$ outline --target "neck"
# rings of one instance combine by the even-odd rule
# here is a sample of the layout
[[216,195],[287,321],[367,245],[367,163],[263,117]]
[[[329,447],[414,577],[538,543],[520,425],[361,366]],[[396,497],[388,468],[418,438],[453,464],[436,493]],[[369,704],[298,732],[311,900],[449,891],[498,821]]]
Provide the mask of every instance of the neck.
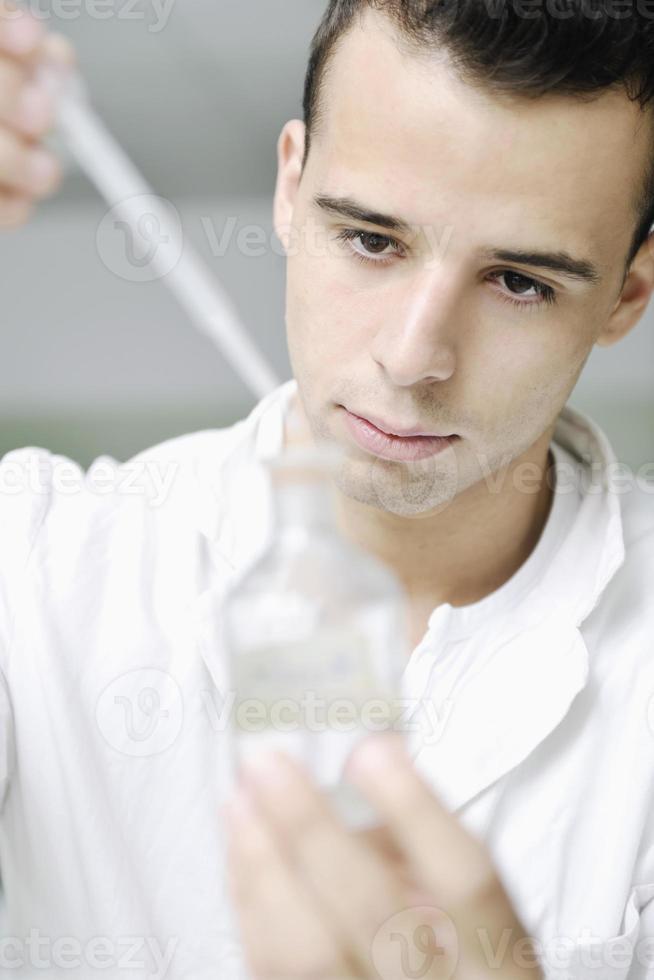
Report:
[[[535,548],[548,518],[553,498],[552,457],[549,448],[554,429],[552,425],[529,450],[511,463],[497,478],[496,488],[491,489],[484,479],[457,496],[436,514],[406,518],[366,505],[341,493],[336,495],[337,519],[342,533],[353,542],[379,558],[392,568],[416,608],[423,606],[427,612],[446,601],[454,606],[469,605],[482,599],[504,585],[525,562]],[[286,445],[309,440],[308,427],[297,420],[302,411],[295,404],[286,427]],[[531,485],[533,492],[526,493],[519,488],[519,481],[512,479],[513,471],[526,462],[533,463],[540,478]]]
[[550,512],[553,497],[552,480],[546,478],[551,464],[547,444],[540,449],[520,458],[515,465],[526,460],[537,463],[542,477],[534,492],[529,494],[517,492],[511,479],[504,480],[502,493],[491,493],[483,481],[458,496],[435,516],[420,518],[405,518],[374,509],[341,494],[337,499],[340,528],[351,540],[375,554],[392,567],[411,599],[419,605],[423,602],[428,610],[445,602],[457,607],[475,603],[495,591],[508,581],[526,561],[538,542]]

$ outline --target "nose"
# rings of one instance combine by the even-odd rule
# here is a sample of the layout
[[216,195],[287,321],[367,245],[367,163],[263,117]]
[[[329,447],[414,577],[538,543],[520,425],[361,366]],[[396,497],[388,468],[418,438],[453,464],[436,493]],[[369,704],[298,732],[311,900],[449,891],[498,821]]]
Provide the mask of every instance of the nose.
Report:
[[435,268],[423,268],[414,276],[409,276],[402,284],[402,295],[382,313],[383,322],[372,341],[371,356],[396,386],[410,386],[420,382],[445,381],[454,374],[456,358],[456,336],[455,311],[460,303],[460,288],[451,272],[447,272],[442,262]]

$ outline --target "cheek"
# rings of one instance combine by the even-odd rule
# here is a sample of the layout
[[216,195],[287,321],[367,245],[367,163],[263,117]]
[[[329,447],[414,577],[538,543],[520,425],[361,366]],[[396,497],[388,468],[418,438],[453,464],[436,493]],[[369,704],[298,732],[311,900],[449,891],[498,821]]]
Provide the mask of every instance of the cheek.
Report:
[[559,329],[554,328],[542,337],[540,343],[536,343],[531,352],[525,352],[524,362],[515,369],[524,383],[527,391],[547,390],[551,398],[562,406],[573,388],[592,347],[592,343],[587,339],[583,324],[573,324],[567,323]]
[[530,325],[528,319],[523,325],[516,324],[515,329],[497,329],[462,353],[468,368],[462,371],[461,403],[478,405],[479,418],[486,420],[486,432],[504,443],[527,429],[537,437],[565,405],[593,346],[582,325],[538,324]]
[[340,373],[355,360],[359,362],[366,349],[372,327],[378,319],[373,295],[348,284],[345,270],[337,271],[344,259],[322,260],[302,254],[289,258],[287,268],[287,328],[290,357],[307,365],[315,365],[318,370]]

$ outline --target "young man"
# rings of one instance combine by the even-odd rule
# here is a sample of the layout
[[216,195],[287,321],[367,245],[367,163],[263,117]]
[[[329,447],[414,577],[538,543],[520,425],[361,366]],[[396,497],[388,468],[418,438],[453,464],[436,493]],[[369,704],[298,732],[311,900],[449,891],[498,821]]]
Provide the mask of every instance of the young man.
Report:
[[[654,218],[654,23],[646,4],[569,2],[565,4],[332,0],[313,44],[303,119],[287,122],[280,137],[274,224],[288,254],[287,327],[294,377],[233,428],[170,440],[116,469],[113,493],[98,494],[95,466],[86,473],[43,450],[21,449],[2,460],[0,547],[3,785],[0,854],[13,956],[33,955],[25,936],[38,929],[51,962],[59,955],[51,937],[67,937],[86,977],[98,966],[97,937],[114,967],[130,936],[141,940],[129,955],[173,977],[227,977],[244,953],[253,977],[516,977],[548,975],[639,980],[654,975],[653,707],[654,493],[645,482],[617,480],[616,456],[598,425],[565,405],[594,345],[613,345],[638,324],[654,289],[651,228]],[[406,695],[430,702],[445,720],[437,738],[425,738],[410,766],[403,751],[358,753],[351,772],[386,817],[384,840],[347,834],[304,773],[284,759],[268,759],[263,775],[250,772],[230,813],[237,832],[226,839],[216,811],[227,785],[224,737],[211,696],[227,686],[216,633],[220,594],[258,548],[269,524],[261,461],[288,444],[336,439],[347,452],[337,479],[341,530],[394,568],[410,599],[411,651],[403,677]],[[137,471],[175,474],[163,501],[118,490]],[[60,470],[66,470],[78,492],[62,492]],[[229,920],[229,888],[239,917]]]

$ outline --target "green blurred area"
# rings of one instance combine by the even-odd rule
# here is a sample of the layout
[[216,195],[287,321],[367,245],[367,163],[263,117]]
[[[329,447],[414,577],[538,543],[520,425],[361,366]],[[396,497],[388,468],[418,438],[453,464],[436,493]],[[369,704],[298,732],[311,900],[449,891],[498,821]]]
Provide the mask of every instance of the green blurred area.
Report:
[[[254,404],[244,400],[243,405],[232,405],[228,411],[218,410],[215,405],[195,406],[186,409],[154,408],[129,412],[122,410],[83,413],[58,413],[5,416],[0,421],[0,456],[12,449],[25,446],[40,446],[69,457],[86,467],[99,455],[109,455],[119,460],[126,460],[141,450],[173,437],[202,430],[226,427],[247,416]],[[630,402],[609,395],[600,400],[575,392],[569,404],[588,415],[600,424],[611,441],[619,461],[636,470],[654,461],[654,400],[635,399]]]
[[0,422],[0,457],[12,449],[28,446],[42,447],[75,460],[85,468],[99,455],[108,455],[123,462],[140,451],[177,436],[202,430],[227,427],[247,415],[251,407],[235,408],[228,413],[217,413],[215,406],[193,407],[185,411],[165,409],[134,412],[128,414],[124,412],[62,413],[53,412],[46,417],[42,415],[18,415],[14,417],[4,416]]

